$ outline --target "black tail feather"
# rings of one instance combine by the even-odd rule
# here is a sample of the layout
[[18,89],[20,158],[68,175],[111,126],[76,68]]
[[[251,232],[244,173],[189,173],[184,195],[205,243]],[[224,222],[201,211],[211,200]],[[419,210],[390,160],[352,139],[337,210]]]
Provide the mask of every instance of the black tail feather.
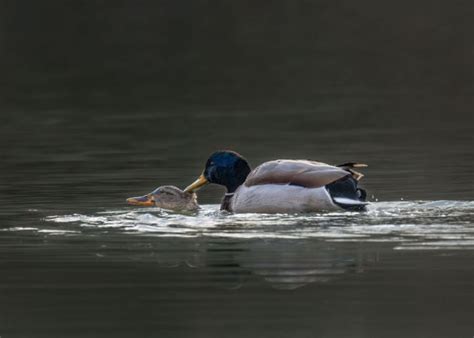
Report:
[[365,190],[358,187],[358,182],[355,178],[350,175],[348,175],[330,184],[326,185],[326,188],[332,198],[334,203],[344,209],[354,211],[363,211],[366,209],[365,205],[357,204],[352,205],[344,203],[339,203],[333,199],[336,198],[343,198],[357,201],[361,202],[365,202],[367,194]]

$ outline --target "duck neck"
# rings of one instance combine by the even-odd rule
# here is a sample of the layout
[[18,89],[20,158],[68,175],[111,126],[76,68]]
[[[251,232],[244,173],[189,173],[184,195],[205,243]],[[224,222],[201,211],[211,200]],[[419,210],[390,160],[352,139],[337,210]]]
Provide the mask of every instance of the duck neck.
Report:
[[247,163],[245,162],[242,166],[233,172],[233,175],[227,180],[225,185],[227,189],[227,194],[233,194],[245,181],[251,170]]
[[242,182],[238,184],[226,185],[227,190],[226,195],[227,196],[232,196],[235,192],[243,183],[244,182]]
[[221,205],[220,210],[224,210],[230,212],[232,212],[232,204],[231,202],[234,195],[234,193],[226,193],[223,198],[221,202]]

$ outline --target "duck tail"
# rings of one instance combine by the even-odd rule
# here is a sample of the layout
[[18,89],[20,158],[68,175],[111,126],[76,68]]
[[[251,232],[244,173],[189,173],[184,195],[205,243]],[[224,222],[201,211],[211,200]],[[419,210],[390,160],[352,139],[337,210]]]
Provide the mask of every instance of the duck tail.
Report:
[[353,169],[354,168],[364,168],[369,166],[367,164],[351,162],[347,162],[349,163],[345,163],[338,165],[337,166],[351,173],[352,177],[357,181],[360,181],[364,176],[363,174]]
[[363,163],[350,162],[346,162],[348,163],[345,163],[337,165],[337,167],[346,168],[344,167],[351,168],[363,168],[368,167],[368,165]]
[[365,190],[358,187],[358,182],[352,176],[348,175],[340,179],[325,186],[331,197],[334,203],[340,207],[346,210],[357,211],[362,211],[366,210],[366,204],[367,206],[366,198],[367,194]]

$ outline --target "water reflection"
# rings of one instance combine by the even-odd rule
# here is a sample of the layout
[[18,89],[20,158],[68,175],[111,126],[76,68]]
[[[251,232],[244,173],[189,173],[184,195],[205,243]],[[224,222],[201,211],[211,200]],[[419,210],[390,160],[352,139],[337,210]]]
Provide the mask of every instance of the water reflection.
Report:
[[205,276],[199,283],[219,289],[237,289],[262,283],[275,289],[296,289],[309,284],[322,284],[362,273],[379,262],[379,247],[401,250],[472,250],[474,246],[474,228],[472,222],[474,202],[460,201],[405,201],[372,203],[367,213],[352,213],[348,212],[299,215],[282,214],[278,215],[265,215],[251,214],[233,215],[219,212],[217,205],[205,205],[198,214],[179,214],[152,208],[148,209],[128,208],[87,213],[46,216],[43,222],[28,222],[28,226],[12,226],[0,230],[4,236],[16,236],[38,238],[54,248],[55,243],[59,245],[58,253],[62,254],[69,249],[70,242],[78,244],[70,256],[75,258],[83,255],[105,264],[125,261],[137,264],[148,264],[158,269],[170,269],[171,276],[183,269],[192,276]]
[[311,283],[326,283],[345,274],[362,273],[368,263],[377,261],[377,254],[375,250],[371,252],[361,251],[358,245],[343,248],[323,241],[270,240],[268,241],[253,241],[249,243],[246,250],[236,255],[235,259],[241,267],[247,269],[253,274],[259,277],[274,288],[279,289],[295,289]]
[[[243,287],[247,284],[264,283],[275,289],[292,290],[313,283],[326,283],[347,274],[361,273],[365,271],[368,266],[378,262],[377,246],[366,248],[360,243],[345,244],[331,243],[320,240],[271,239],[233,240],[222,238],[215,239],[202,237],[185,239],[179,238],[167,238],[147,237],[134,238],[129,245],[126,260],[134,261],[138,263],[146,262],[156,264],[157,268],[164,269],[191,269],[206,270],[208,279],[205,284],[224,289],[238,289]],[[123,247],[116,247],[110,243],[99,246],[95,252],[96,257],[101,260],[117,260]]]
[[[474,230],[472,223],[473,202],[459,201],[404,201],[371,203],[367,213],[353,213],[347,212],[298,215],[283,214],[271,215],[248,214],[232,215],[219,212],[217,205],[205,205],[198,214],[179,214],[153,208],[145,209],[130,208],[92,213],[48,216],[43,228],[35,230],[48,235],[86,235],[96,239],[105,234],[113,233],[130,241],[127,259],[139,262],[151,262],[162,268],[175,268],[199,269],[207,271],[206,284],[225,289],[238,289],[249,283],[262,282],[276,289],[295,289],[311,283],[325,283],[346,275],[365,272],[366,268],[378,262],[378,246],[383,243],[392,243],[391,247],[400,250],[442,250],[452,248],[460,250],[472,249],[474,245]],[[96,253],[99,259],[117,258],[123,249],[107,241]],[[35,231],[26,227],[23,231]],[[17,228],[11,231],[21,231]]]
[[[366,323],[369,319],[379,322],[385,333],[388,327],[399,335],[393,317],[409,332],[438,323],[441,330],[450,322],[462,323],[455,326],[464,334],[472,327],[470,312],[472,294],[473,202],[453,201],[374,202],[367,213],[340,213],[297,215],[232,215],[219,213],[217,205],[205,206],[198,215],[175,214],[153,209],[80,210],[54,214],[37,209],[31,211],[30,218],[0,229],[0,262],[7,272],[0,286],[9,292],[0,293],[3,311],[15,319],[8,334],[28,330],[23,336],[33,336],[42,329],[49,338],[52,331],[63,337],[78,331],[78,323],[88,322],[92,330],[106,328],[111,336],[129,336],[138,325],[148,332],[167,330],[174,336],[189,337],[189,331],[213,332],[208,336],[227,336],[232,331],[238,336],[250,336],[262,329],[262,321],[274,330],[268,335],[276,336],[286,328],[292,328],[285,336],[292,336],[293,328],[306,327],[306,332],[336,332],[336,336],[366,336]],[[439,312],[440,291],[452,316],[446,320],[446,311]],[[14,323],[29,323],[26,329]],[[451,246],[459,250],[447,252]],[[350,324],[341,327],[341,320]],[[440,336],[450,336],[446,330]],[[430,248],[421,252],[416,248]]]

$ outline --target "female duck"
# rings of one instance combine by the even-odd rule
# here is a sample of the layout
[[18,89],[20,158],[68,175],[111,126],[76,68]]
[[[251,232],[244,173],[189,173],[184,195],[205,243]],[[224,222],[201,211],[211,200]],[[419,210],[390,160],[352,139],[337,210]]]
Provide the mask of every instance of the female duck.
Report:
[[176,211],[196,211],[199,209],[196,194],[192,193],[187,193],[174,186],[161,186],[150,193],[143,196],[135,197],[131,197],[126,200],[128,204],[138,206],[155,206],[164,209]]
[[363,164],[349,163],[338,166],[333,166],[319,162],[304,160],[276,160],[263,163],[252,171],[247,161],[238,153],[231,151],[219,151],[212,154],[207,161],[204,171],[198,179],[183,191],[192,193],[208,183],[213,183],[225,186],[228,190],[222,201],[221,209],[238,213],[278,213],[311,212],[327,210],[364,210],[366,193],[363,189],[358,188],[358,182],[363,175],[352,169],[367,166]]

